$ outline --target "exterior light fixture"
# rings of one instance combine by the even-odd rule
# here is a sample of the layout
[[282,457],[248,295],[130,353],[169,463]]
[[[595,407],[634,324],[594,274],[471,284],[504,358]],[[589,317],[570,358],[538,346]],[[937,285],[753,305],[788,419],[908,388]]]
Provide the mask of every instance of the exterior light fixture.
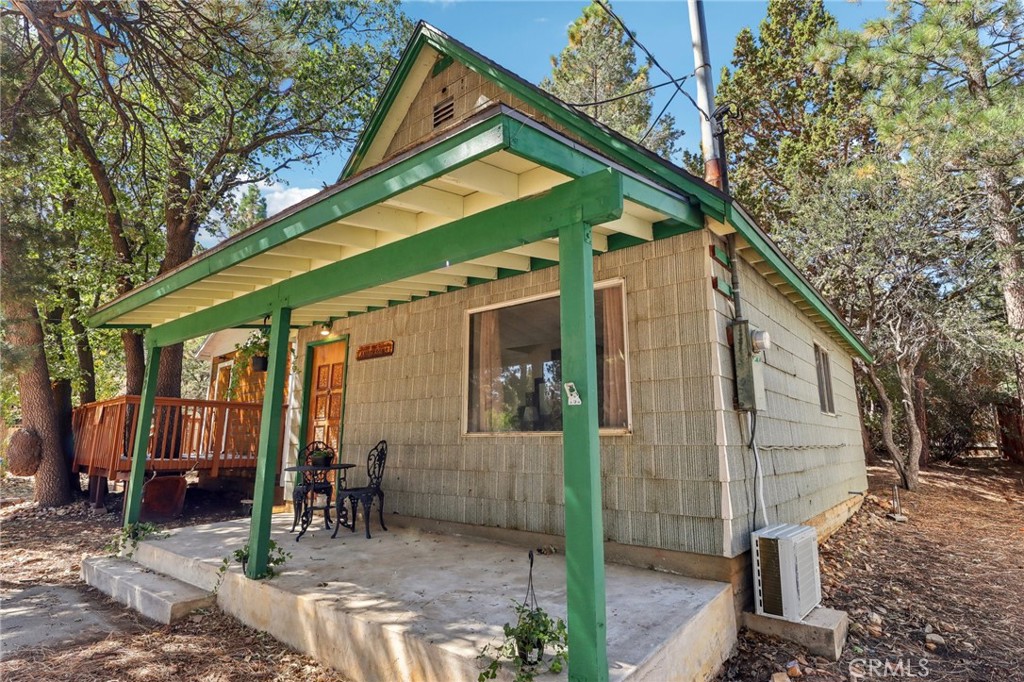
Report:
[[323,323],[319,332],[322,337],[328,336],[331,332],[330,323]]

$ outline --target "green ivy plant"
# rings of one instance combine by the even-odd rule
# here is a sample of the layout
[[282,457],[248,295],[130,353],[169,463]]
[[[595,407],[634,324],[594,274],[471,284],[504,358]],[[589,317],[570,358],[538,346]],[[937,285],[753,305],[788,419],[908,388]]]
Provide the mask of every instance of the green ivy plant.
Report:
[[140,542],[147,539],[158,539],[169,536],[167,532],[161,530],[159,526],[153,523],[137,522],[120,528],[104,549],[112,556],[122,556],[127,559],[131,559],[134,555]]
[[[258,579],[271,578],[278,574],[277,567],[281,566],[292,557],[291,553],[286,551],[273,540],[269,540],[269,551],[268,564],[264,573],[255,577]],[[219,588],[231,563],[232,558],[241,565],[244,573],[250,558],[250,546],[247,542],[242,548],[234,551],[231,556],[224,557],[218,570],[219,575],[215,592]]]
[[229,385],[226,394],[228,400],[234,400],[242,379],[254,357],[267,357],[269,350],[269,328],[265,327],[252,331],[244,343],[235,345],[236,353],[231,369]]
[[477,658],[491,658],[489,665],[478,675],[478,682],[495,679],[503,661],[510,661],[515,670],[515,682],[531,682],[543,666],[545,652],[550,649],[551,657],[546,670],[557,675],[563,670],[568,660],[567,626],[562,618],[553,618],[541,607],[513,601],[513,609],[516,615],[516,624],[506,623],[503,628],[504,638],[499,646],[487,644]]

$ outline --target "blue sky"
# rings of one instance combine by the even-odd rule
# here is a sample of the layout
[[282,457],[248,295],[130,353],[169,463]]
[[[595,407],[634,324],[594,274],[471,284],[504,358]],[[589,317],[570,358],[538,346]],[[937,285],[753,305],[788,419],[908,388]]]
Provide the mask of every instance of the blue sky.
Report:
[[[566,29],[588,3],[584,0],[413,0],[404,3],[405,12],[414,20],[424,20],[531,82],[539,82],[550,70],[550,57],[560,52],[566,43]],[[676,77],[692,72],[694,68],[686,0],[614,0],[613,8],[666,69]],[[723,66],[729,65],[736,36],[743,27],[756,28],[765,15],[767,2],[752,0],[704,0],[712,66],[716,82]],[[280,174],[280,181],[263,188],[271,215],[335,181],[348,152],[322,158],[316,167],[296,167]],[[827,7],[844,28],[859,28],[865,20],[885,15],[886,5],[880,0],[855,3],[842,0],[826,0]],[[680,128],[686,131],[681,143],[686,149],[699,149],[699,121],[693,105],[678,96],[669,109]],[[655,111],[659,110],[670,94],[670,86],[656,91]],[[656,85],[668,79],[654,72],[650,81]]]

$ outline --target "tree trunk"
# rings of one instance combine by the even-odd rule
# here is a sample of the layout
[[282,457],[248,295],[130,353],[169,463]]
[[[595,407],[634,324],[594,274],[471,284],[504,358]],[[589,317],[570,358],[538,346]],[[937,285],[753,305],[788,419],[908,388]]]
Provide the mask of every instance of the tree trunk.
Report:
[[917,360],[903,360],[903,364],[898,364],[897,370],[903,395],[904,411],[904,419],[909,439],[902,475],[904,486],[907,490],[912,491],[916,489],[918,484],[922,446],[922,434],[918,424],[915,412],[915,371]]
[[143,339],[141,335],[131,330],[125,329],[122,333],[122,342],[125,354],[126,383],[125,390],[127,395],[140,395],[145,371],[145,357]]
[[82,491],[79,479],[72,471],[74,452],[72,424],[73,407],[72,402],[72,385],[69,379],[59,379],[51,383],[51,388],[58,425],[59,443],[68,470],[69,490],[73,493]]
[[902,451],[895,442],[893,421],[894,415],[894,408],[891,400],[887,394],[884,385],[878,377],[874,367],[869,365],[865,371],[879,398],[881,417],[881,426],[883,442],[900,479],[902,487],[911,491],[911,485],[917,484],[915,479],[911,484],[907,471],[907,466]]
[[919,465],[921,469],[927,468],[931,460],[930,453],[930,438],[928,428],[925,390],[928,382],[924,376],[924,364],[920,364],[914,374],[914,414],[916,423],[921,435],[921,452],[919,460]]
[[7,295],[2,302],[7,323],[6,336],[12,347],[25,355],[27,361],[18,374],[19,395],[22,411],[22,427],[36,431],[41,440],[41,461],[35,476],[35,502],[42,507],[50,507],[68,504],[71,500],[68,471],[61,445],[57,412],[50,386],[48,366],[43,346],[43,332],[38,310],[35,304],[20,297]]
[[80,294],[76,288],[72,287],[68,289],[68,296],[74,305],[69,320],[74,336],[75,349],[80,371],[79,405],[96,402],[95,360],[88,334],[79,316],[83,313]]

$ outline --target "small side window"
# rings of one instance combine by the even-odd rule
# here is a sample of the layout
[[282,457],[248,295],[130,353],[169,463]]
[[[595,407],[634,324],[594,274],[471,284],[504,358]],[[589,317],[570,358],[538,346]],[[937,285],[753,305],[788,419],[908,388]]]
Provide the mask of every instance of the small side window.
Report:
[[817,344],[814,344],[815,358],[820,410],[825,413],[832,414],[836,413],[835,412],[830,363],[829,353]]

